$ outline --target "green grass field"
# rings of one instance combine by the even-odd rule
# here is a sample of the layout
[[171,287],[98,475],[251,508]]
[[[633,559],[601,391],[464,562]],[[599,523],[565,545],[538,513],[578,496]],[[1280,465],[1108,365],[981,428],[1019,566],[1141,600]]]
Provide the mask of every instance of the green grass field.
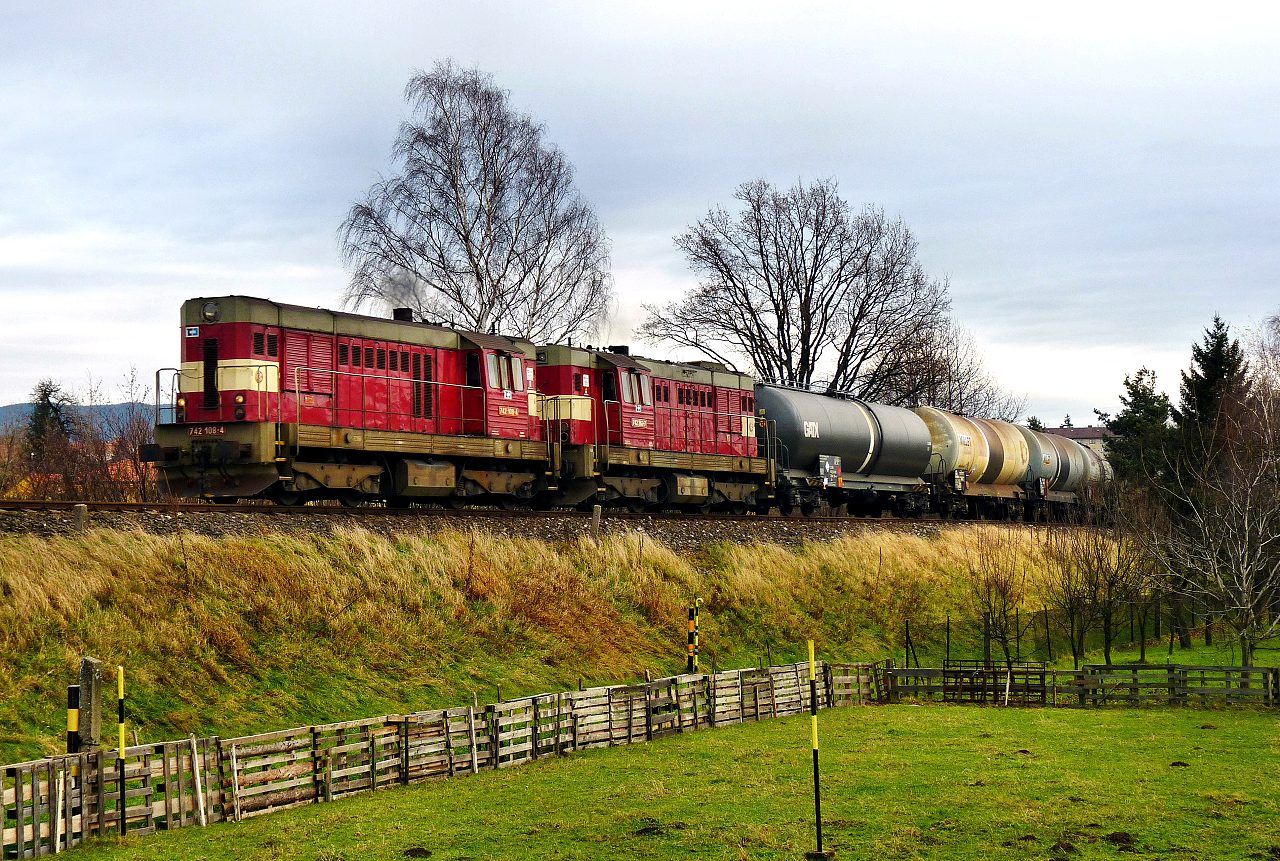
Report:
[[[1280,758],[1280,727],[1274,714],[1235,710],[1007,710],[990,708],[892,706],[823,712],[824,806],[829,844],[840,858],[1055,859],[1117,858],[1130,850],[1149,857],[1189,859],[1280,859]],[[593,751],[495,773],[365,795],[252,820],[97,845],[75,856],[88,859],[303,859],[307,861],[371,861],[421,856],[436,859],[585,859],[618,858],[797,859],[812,844],[812,816],[807,716],[672,737],[636,747]]]

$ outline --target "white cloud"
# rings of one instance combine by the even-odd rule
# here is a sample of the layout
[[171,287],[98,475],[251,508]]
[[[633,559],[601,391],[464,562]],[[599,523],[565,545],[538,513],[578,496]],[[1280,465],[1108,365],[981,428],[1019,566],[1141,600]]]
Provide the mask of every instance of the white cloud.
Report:
[[849,199],[879,203],[914,227],[930,270],[950,276],[958,318],[987,346],[991,370],[1045,414],[1113,404],[1123,374],[1147,363],[1171,384],[1191,342],[1216,310],[1238,324],[1280,306],[1280,187],[1273,179],[1280,143],[1278,33],[1280,9],[1252,4],[1212,7],[1180,3],[838,5],[801,3],[495,4],[450,3],[264,4],[231,1],[214,7],[42,4],[11,10],[0,33],[0,337],[10,356],[0,367],[0,402],[22,399],[39,375],[79,380],[88,369],[105,378],[173,362],[177,305],[191,294],[252,292],[304,304],[337,304],[344,281],[333,233],[349,204],[382,169],[403,108],[399,93],[409,71],[448,55],[491,71],[568,153],[613,240],[619,311],[606,341],[628,340],[644,303],[674,297],[692,280],[670,239],[745,180],[837,177]]

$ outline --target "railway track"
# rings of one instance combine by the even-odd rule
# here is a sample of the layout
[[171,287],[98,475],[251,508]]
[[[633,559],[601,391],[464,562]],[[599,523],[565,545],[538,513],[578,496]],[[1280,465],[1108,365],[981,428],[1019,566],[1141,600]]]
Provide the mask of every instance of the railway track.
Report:
[[[89,512],[210,514],[237,513],[270,516],[287,516],[298,514],[329,516],[443,518],[591,520],[593,513],[570,509],[537,510],[490,507],[417,507],[401,509],[376,506],[349,507],[336,504],[322,504],[287,506],[270,503],[243,503],[221,504],[205,502],[111,502],[20,500],[0,500],[0,511],[74,511],[77,505],[85,505]],[[800,516],[656,511],[634,512],[606,507],[601,515],[608,520],[659,521],[699,521],[855,524],[885,523],[890,524],[1002,522],[971,520],[944,520],[934,515],[917,518],[886,516],[878,518],[843,515],[824,515]],[[1070,524],[1037,524],[1004,521],[1005,525],[1026,526],[1061,526]]]

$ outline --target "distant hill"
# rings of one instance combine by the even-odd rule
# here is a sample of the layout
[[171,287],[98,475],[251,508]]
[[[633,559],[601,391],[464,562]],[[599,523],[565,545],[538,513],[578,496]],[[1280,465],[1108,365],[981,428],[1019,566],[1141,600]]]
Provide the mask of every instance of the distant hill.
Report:
[[[114,417],[118,418],[133,407],[139,407],[149,414],[154,410],[153,405],[140,403],[132,404],[127,402],[116,404],[107,404],[88,406],[77,406],[73,408],[100,425],[104,425]],[[0,428],[26,423],[34,404],[29,403],[21,403],[0,406]]]

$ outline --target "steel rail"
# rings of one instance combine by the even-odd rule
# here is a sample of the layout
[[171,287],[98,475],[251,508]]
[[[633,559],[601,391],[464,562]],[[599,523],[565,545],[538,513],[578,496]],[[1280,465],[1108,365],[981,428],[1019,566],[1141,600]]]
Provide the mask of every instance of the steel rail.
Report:
[[[90,512],[149,513],[187,513],[204,514],[235,513],[269,515],[309,514],[323,516],[375,516],[441,518],[548,519],[590,520],[594,513],[573,509],[538,510],[530,508],[508,509],[493,507],[426,507],[392,508],[368,505],[350,507],[337,504],[310,504],[287,506],[269,502],[249,503],[179,502],[115,502],[60,500],[19,500],[0,500],[0,511],[74,511],[77,505],[85,505]],[[606,506],[601,513],[604,519],[637,521],[654,520],[688,520],[769,523],[862,524],[906,524],[987,523],[997,525],[1044,527],[1081,525],[1061,522],[1036,522],[971,519],[943,519],[935,515],[912,518],[894,516],[866,517],[851,515],[770,515],[664,511],[633,512]]]

